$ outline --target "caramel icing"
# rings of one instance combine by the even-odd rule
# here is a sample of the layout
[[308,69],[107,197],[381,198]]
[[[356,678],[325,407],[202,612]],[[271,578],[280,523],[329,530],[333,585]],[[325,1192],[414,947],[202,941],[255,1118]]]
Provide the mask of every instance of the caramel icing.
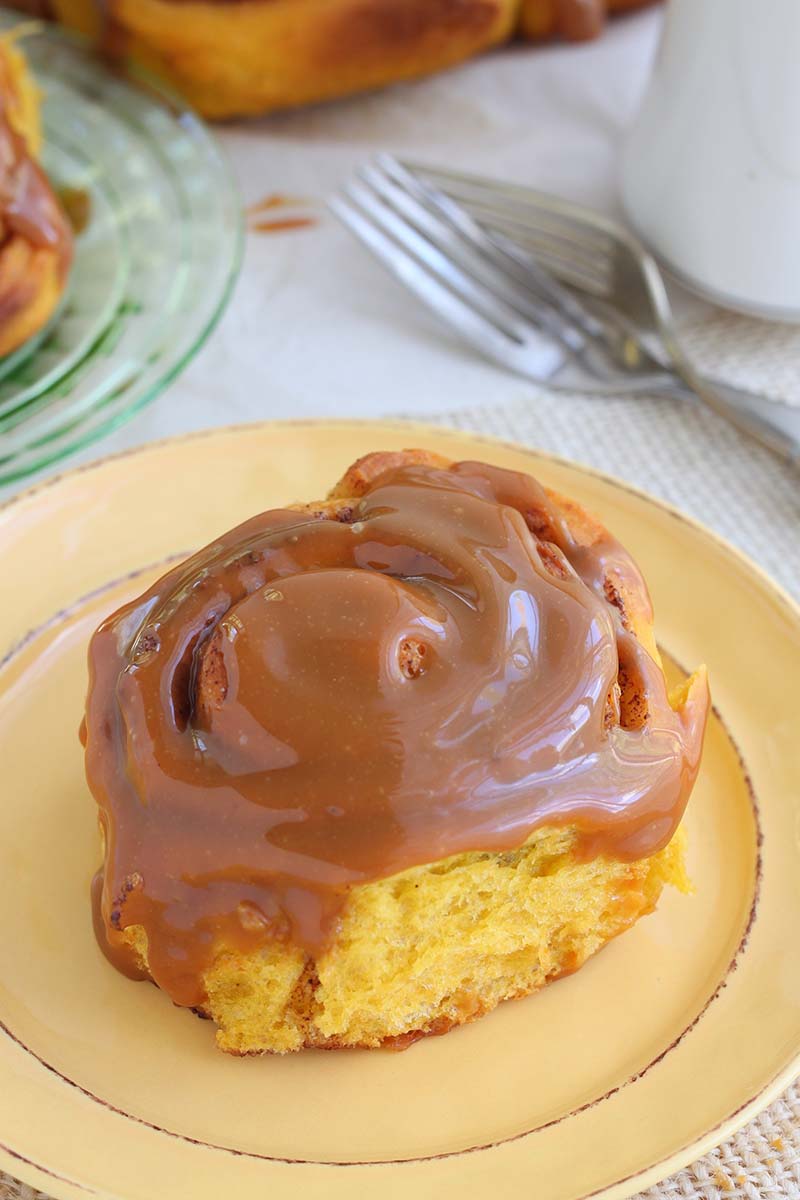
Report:
[[561,510],[531,477],[466,461],[449,467],[397,466],[369,481],[364,495],[335,514],[276,510],[258,515],[212,543],[105,621],[92,638],[85,737],[87,777],[98,804],[107,850],[100,902],[104,947],[118,966],[137,973],[120,931],[139,924],[147,934],[150,975],[181,1005],[202,1004],[202,976],[219,944],[244,951],[287,937],[314,956],[323,953],[351,887],[465,851],[518,848],[540,825],[562,824],[579,829],[583,853],[633,859],[656,853],[674,834],[697,772],[708,699],[704,684],[677,713],[669,705],[661,669],[626,626],[617,602],[622,589],[648,607],[646,587],[628,553],[607,534],[588,547],[576,541]]

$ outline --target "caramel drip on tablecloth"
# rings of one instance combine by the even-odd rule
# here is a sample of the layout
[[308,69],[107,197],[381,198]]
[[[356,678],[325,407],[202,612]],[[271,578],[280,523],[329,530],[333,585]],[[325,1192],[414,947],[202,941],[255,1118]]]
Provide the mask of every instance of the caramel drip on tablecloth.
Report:
[[271,234],[310,228],[318,223],[316,215],[309,215],[303,211],[311,203],[308,199],[278,192],[268,194],[259,200],[247,206],[246,213],[248,228],[251,232]]
[[302,206],[308,203],[306,197],[296,196],[280,192],[272,192],[248,205],[245,210],[248,217],[252,219],[276,209]]
[[260,233],[277,233],[309,228],[318,224],[314,217],[287,217],[285,218],[276,218],[271,220],[254,222],[250,227],[252,231]]
[[[527,476],[467,461],[445,468],[418,465],[389,469],[336,516],[276,509],[256,516],[208,546],[105,621],[91,640],[85,764],[107,843],[101,905],[108,952],[124,970],[133,964],[118,931],[140,924],[147,933],[151,976],[181,1005],[202,1004],[202,977],[219,943],[245,951],[285,937],[316,955],[323,951],[351,887],[465,851],[502,851],[520,846],[538,826],[557,823],[578,827],[586,856],[604,853],[627,859],[650,855],[670,841],[697,772],[708,694],[695,695],[679,714],[670,708],[660,668],[623,624],[612,591],[622,583],[649,604],[641,575],[624,549],[608,535],[590,547],[580,546],[540,485]],[[645,703],[645,713],[624,728],[616,684],[621,665]]]

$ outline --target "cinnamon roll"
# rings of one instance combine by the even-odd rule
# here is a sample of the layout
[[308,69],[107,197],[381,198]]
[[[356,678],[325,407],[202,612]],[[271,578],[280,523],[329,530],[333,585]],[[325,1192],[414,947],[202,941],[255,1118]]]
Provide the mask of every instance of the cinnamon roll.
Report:
[[219,118],[270,111],[362,91],[443,69],[518,34],[535,40],[557,36],[580,40],[598,35],[608,12],[639,7],[654,0],[16,0],[16,7],[40,15],[45,14],[93,36],[111,55],[131,57],[166,77],[205,116]]
[[38,160],[41,143],[38,92],[28,72],[23,54],[14,37],[0,38],[0,356],[10,353],[42,328],[53,314],[63,294],[72,257],[72,235],[68,221]]
[[665,882],[684,888],[682,815],[697,773],[709,697],[704,668],[668,696],[645,582],[624,548],[575,502],[545,490],[532,477],[476,462],[449,463],[423,451],[370,454],[350,468],[325,501],[264,512],[218,538],[106,620],[92,637],[84,738],[88,781],[97,803],[105,858],[95,886],[96,926],[103,951],[125,974],[153,980],[174,1002],[212,1017],[221,1049],[239,1054],[321,1047],[400,1045],[463,1023],[571,971],[655,906]]

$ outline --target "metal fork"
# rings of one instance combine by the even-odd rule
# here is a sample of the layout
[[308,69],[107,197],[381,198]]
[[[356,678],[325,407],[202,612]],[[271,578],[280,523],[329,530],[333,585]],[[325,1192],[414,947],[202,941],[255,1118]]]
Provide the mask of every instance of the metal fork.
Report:
[[738,389],[701,378],[684,356],[675,337],[668,299],[655,261],[632,236],[604,218],[544,194],[426,167],[409,167],[383,155],[359,171],[357,179],[330,201],[331,210],[413,291],[486,356],[519,373],[551,387],[579,388],[610,394],[650,392],[699,397],[741,429],[791,461],[800,461],[800,414],[781,407],[774,419],[765,413],[766,402]]

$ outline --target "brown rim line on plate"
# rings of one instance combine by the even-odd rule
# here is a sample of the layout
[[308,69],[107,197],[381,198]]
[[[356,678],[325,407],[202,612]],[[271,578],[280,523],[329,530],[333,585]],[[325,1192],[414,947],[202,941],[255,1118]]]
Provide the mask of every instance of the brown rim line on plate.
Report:
[[[232,436],[256,430],[268,436],[270,430],[358,429],[371,438],[373,447],[381,446],[381,432],[405,438],[408,445],[423,443],[425,436],[435,439],[452,438],[464,446],[463,455],[469,456],[469,446],[485,447],[490,458],[492,449],[506,449],[523,458],[527,457],[570,470],[575,467],[565,460],[478,435],[466,434],[439,426],[422,426],[416,423],[350,421],[346,422],[305,422],[292,421],[229,427],[224,430],[202,431],[182,438],[166,440],[80,466],[68,475],[87,476],[103,467],[135,455],[145,456],[178,444],[216,437],[223,441]],[[664,1165],[669,1171],[676,1170],[746,1119],[750,1112],[777,1092],[783,1083],[795,1073],[798,1061],[796,1056],[754,1095],[750,1095],[700,1136],[681,1146],[670,1150],[668,1156],[636,1170],[633,1175],[621,1176],[595,1190],[607,1194],[620,1194],[627,1181],[635,1180],[639,1188],[664,1174]],[[299,1163],[328,1163],[350,1167],[368,1166],[372,1178],[376,1169],[386,1169],[399,1164],[430,1163],[470,1156],[531,1137],[531,1130],[524,1129],[510,1136],[440,1153],[391,1158],[358,1160],[351,1158],[338,1162],[334,1159],[297,1159],[276,1155],[256,1155],[231,1145],[219,1147],[238,1158],[254,1157],[260,1160]],[[678,520],[695,532],[699,531],[738,565],[764,582],[770,594],[795,622],[800,620],[800,611],[790,597],[768,579],[760,569],[751,565],[743,554],[690,518],[642,492],[597,471],[576,468],[584,475],[615,487]],[[4,520],[12,520],[15,506],[28,503],[58,484],[58,477],[40,482],[7,502],[0,510],[0,533]],[[644,1077],[655,1063],[661,1061],[685,1036],[685,1030],[644,1069],[635,1071],[628,1080],[610,1090],[607,1096],[613,1096],[630,1083]],[[578,1114],[596,1106],[603,1097],[597,1097],[573,1110],[536,1126],[540,1133]],[[85,1188],[84,1183],[58,1172],[55,1176],[69,1186]],[[166,1130],[179,1139],[200,1145],[203,1141],[174,1130]],[[752,906],[742,941],[743,945],[753,924],[754,906]],[[154,1129],[163,1127],[131,1113],[132,1119]],[[731,967],[723,978],[719,978],[713,994],[717,995],[723,990]],[[15,653],[21,652],[28,640],[15,639]],[[100,1098],[100,1103],[121,1114],[122,1110]],[[266,440],[260,451],[262,459],[269,452],[269,444]],[[69,605],[50,619],[58,620],[66,615]],[[35,1166],[30,1155],[21,1155],[22,1159]],[[44,1160],[41,1169],[47,1173],[52,1169]],[[21,1153],[9,1146],[9,1154],[13,1157]],[[139,574],[148,568],[138,568],[128,575]],[[697,1015],[689,1027],[694,1027],[701,1019]],[[90,595],[96,596],[101,588],[94,587]],[[82,1084],[76,1083],[85,1093],[91,1094]],[[581,1195],[594,1195],[595,1191],[585,1192]],[[734,957],[741,957],[741,946]],[[34,630],[29,637],[37,636]]]

